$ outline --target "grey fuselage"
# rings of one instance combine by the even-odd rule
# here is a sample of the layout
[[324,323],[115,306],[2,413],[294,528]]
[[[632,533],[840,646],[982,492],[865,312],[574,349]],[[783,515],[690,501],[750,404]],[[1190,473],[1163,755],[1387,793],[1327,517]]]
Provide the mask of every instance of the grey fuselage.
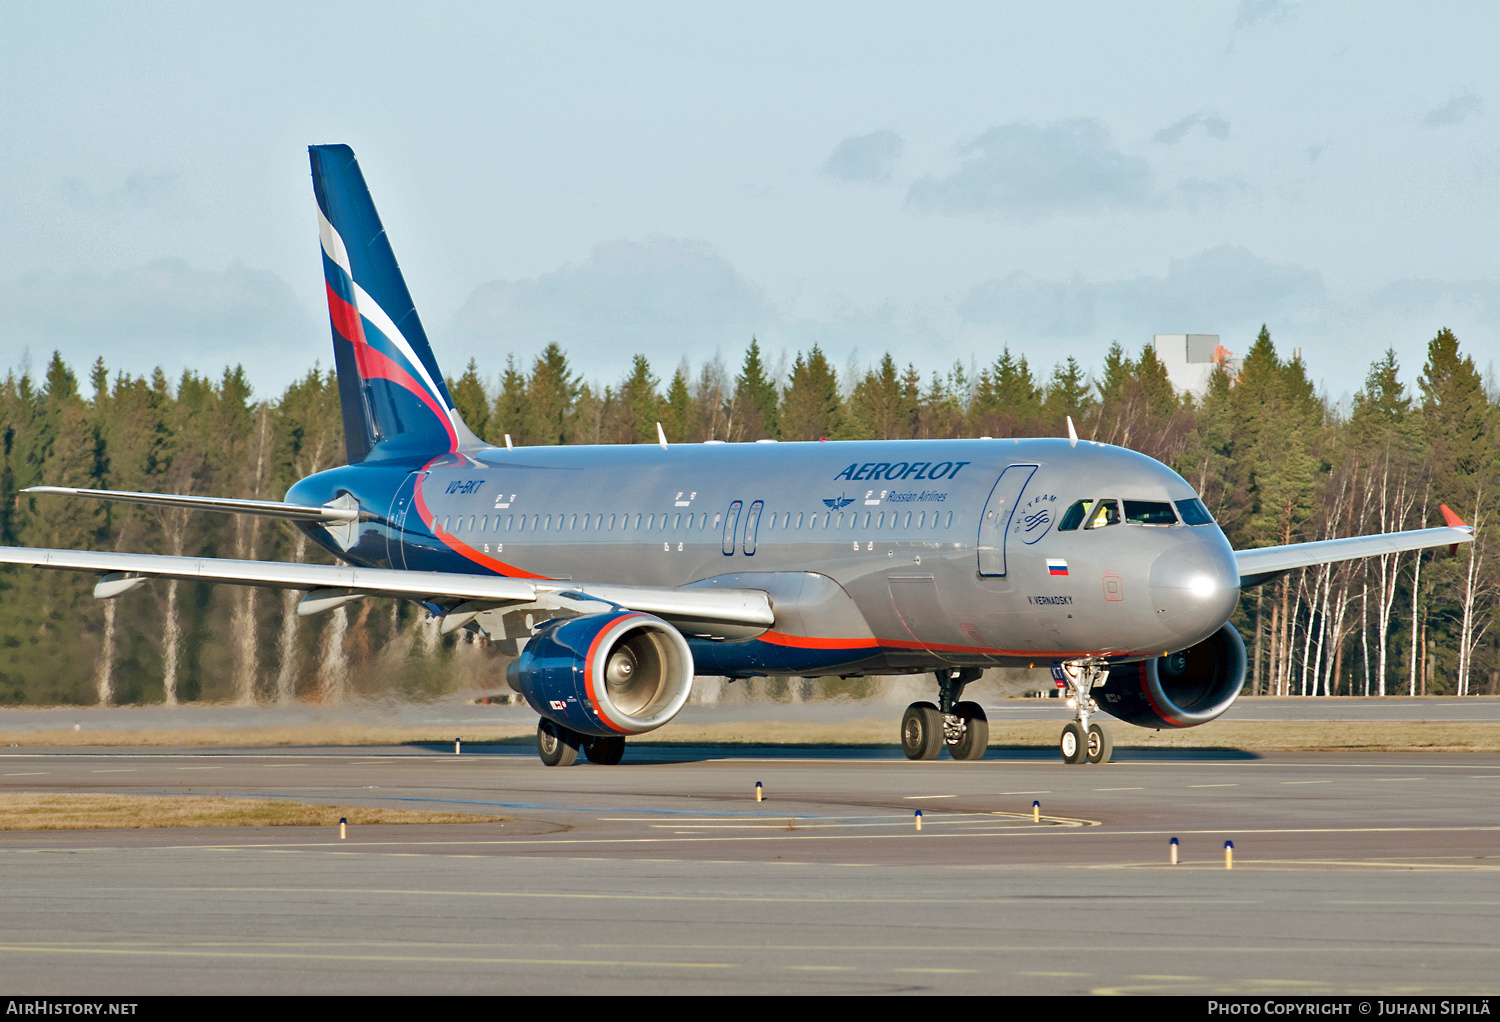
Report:
[[1149,457],[1114,446],[1057,439],[959,440],[488,448],[429,459],[390,457],[320,473],[294,485],[287,500],[308,504],[355,500],[369,519],[344,527],[305,526],[310,536],[344,560],[362,566],[505,575],[646,586],[717,586],[764,589],[771,597],[777,622],[761,635],[690,636],[698,673],[735,675],[900,672],[956,666],[1022,666],[1096,657],[1123,662],[1187,648],[1209,637],[1227,621],[1237,601],[1239,575],[1230,545],[1217,525],[1117,525],[1059,532],[1059,517],[1079,498],[1180,502],[1197,496],[1178,474]]

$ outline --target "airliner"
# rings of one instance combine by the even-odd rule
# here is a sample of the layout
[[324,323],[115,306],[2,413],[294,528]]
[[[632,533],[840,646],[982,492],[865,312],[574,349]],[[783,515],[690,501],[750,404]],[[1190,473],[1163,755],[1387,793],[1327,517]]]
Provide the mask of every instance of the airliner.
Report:
[[506,676],[538,716],[536,750],[548,766],[620,762],[628,738],[666,725],[686,704],[696,677],[931,675],[935,698],[908,705],[899,727],[900,746],[912,760],[983,758],[990,739],[986,712],[963,692],[988,667],[1049,667],[1072,712],[1058,744],[1065,763],[1107,763],[1114,741],[1099,712],[1148,729],[1207,724],[1231,707],[1246,680],[1246,649],[1230,618],[1241,590],[1309,565],[1472,542],[1473,530],[1445,507],[1445,527],[1235,551],[1192,486],[1166,465],[1137,452],[1076,437],[1000,438],[850,442],[669,442],[614,446],[500,447],[479,440],[458,415],[351,147],[317,144],[309,152],[348,464],[302,478],[278,501],[38,486],[26,492],[283,518],[340,561],[332,565],[88,551],[0,547],[0,563],[96,573],[95,597],[116,599],[159,577],[303,590],[297,613],[309,616],[372,597],[414,600],[438,620],[442,633],[471,628],[516,655]]

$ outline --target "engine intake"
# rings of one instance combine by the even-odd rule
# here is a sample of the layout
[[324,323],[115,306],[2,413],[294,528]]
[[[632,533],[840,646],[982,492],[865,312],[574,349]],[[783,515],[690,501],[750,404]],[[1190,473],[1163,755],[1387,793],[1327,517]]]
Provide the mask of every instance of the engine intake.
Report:
[[508,670],[508,679],[538,714],[579,733],[601,737],[642,734],[666,723],[683,707],[689,695],[694,673],[693,657],[684,637],[667,622],[642,612],[617,611],[543,624]]
[[1184,650],[1140,662],[1112,665],[1105,686],[1094,689],[1101,709],[1121,719],[1143,727],[1190,727],[1204,724],[1222,715],[1238,697],[1245,679],[1247,662],[1244,644],[1235,626],[1227,623],[1206,640]]

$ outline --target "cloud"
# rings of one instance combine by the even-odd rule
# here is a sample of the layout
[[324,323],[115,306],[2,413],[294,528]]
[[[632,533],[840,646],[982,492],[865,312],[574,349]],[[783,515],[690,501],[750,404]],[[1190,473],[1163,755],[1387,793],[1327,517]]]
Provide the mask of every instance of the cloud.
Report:
[[1186,117],[1175,123],[1158,131],[1151,141],[1168,146],[1176,144],[1194,128],[1201,126],[1209,137],[1221,141],[1228,139],[1230,128],[1229,123],[1213,111],[1200,111]]
[[1108,130],[1096,119],[1073,119],[1040,126],[1020,122],[992,128],[958,150],[963,162],[953,174],[939,180],[928,175],[911,186],[906,204],[916,212],[961,216],[1006,215],[1031,219],[1063,214],[1142,208],[1151,202],[1152,172],[1144,157],[1124,155],[1110,143]]
[[256,379],[283,382],[301,373],[316,360],[331,362],[331,351],[318,344],[327,342],[285,281],[275,274],[236,265],[222,271],[194,269],[181,259],[165,259],[108,274],[82,270],[69,274],[33,272],[0,283],[0,336],[16,354],[26,347],[42,353],[59,350],[77,365],[86,365],[101,354],[109,365],[138,373],[159,365],[173,372],[185,368],[216,374],[228,364],[243,363]]
[[93,214],[105,212],[115,213],[127,211],[146,212],[163,212],[179,215],[191,213],[175,172],[152,173],[134,172],[127,176],[120,186],[103,190],[93,189],[78,178],[64,178],[59,186],[66,203],[77,211]]
[[614,241],[596,246],[587,261],[525,280],[487,282],[473,290],[450,324],[455,346],[492,365],[498,351],[535,352],[552,340],[559,342],[589,378],[613,379],[634,353],[644,351],[658,359],[664,350],[697,358],[718,343],[744,345],[753,333],[776,323],[780,319],[761,291],[706,242],[655,235],[643,241]]
[[864,135],[846,138],[835,146],[822,170],[824,175],[841,181],[855,183],[884,183],[889,181],[895,164],[902,154],[904,147],[902,139],[892,131],[883,130]]
[[1015,336],[1048,339],[1086,338],[1102,333],[1116,334],[1229,330],[1254,322],[1266,321],[1298,314],[1324,301],[1325,289],[1321,275],[1307,268],[1263,260],[1242,248],[1223,246],[1170,262],[1165,276],[1147,276],[1111,281],[1090,281],[1078,275],[1065,280],[1045,280],[1018,273],[971,288],[958,302],[959,315],[970,324],[996,326]]
[[1424,114],[1420,121],[1425,127],[1437,128],[1457,125],[1469,117],[1482,114],[1483,102],[1482,97],[1476,93],[1469,92],[1454,97]]
[[1236,30],[1253,28],[1263,23],[1281,23],[1290,19],[1295,13],[1296,7],[1281,0],[1241,0],[1234,26]]

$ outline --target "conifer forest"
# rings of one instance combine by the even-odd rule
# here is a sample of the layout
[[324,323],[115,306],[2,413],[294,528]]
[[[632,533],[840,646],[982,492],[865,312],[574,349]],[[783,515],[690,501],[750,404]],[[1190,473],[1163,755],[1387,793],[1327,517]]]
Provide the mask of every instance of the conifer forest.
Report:
[[[1045,372],[1004,350],[989,364],[926,377],[886,355],[873,366],[835,368],[816,346],[774,366],[753,339],[737,366],[683,363],[669,374],[637,355],[627,378],[606,386],[590,381],[555,343],[533,358],[468,369],[448,384],[464,420],[484,439],[526,445],[655,443],[658,421],[672,442],[1063,436],[1070,416],[1081,437],[1129,447],[1168,463],[1196,487],[1237,549],[1441,525],[1440,503],[1479,529],[1471,546],[1309,568],[1242,594],[1236,621],[1252,659],[1246,694],[1323,695],[1496,694],[1500,675],[1500,566],[1488,526],[1500,481],[1500,398],[1450,330],[1438,331],[1421,366],[1399,366],[1393,351],[1374,358],[1362,389],[1341,403],[1317,392],[1306,365],[1279,353],[1265,328],[1248,346],[1237,381],[1218,370],[1201,398],[1175,391],[1149,344],[1139,353],[1115,345],[1092,376],[1073,357]],[[299,478],[344,460],[337,384],[317,367],[277,395],[255,395],[240,368],[171,380],[159,369],[139,377],[103,361],[75,368],[55,354],[42,371],[12,369],[0,389],[0,544],[265,559],[327,559],[293,528],[275,521],[19,493],[38,484],[277,499]],[[95,601],[89,574],[0,568],[0,701],[8,705],[330,701],[358,694],[426,697],[458,689],[502,686],[501,665],[470,632],[441,637],[415,604],[372,599],[313,618],[297,617],[297,593],[156,579],[127,597]]]

